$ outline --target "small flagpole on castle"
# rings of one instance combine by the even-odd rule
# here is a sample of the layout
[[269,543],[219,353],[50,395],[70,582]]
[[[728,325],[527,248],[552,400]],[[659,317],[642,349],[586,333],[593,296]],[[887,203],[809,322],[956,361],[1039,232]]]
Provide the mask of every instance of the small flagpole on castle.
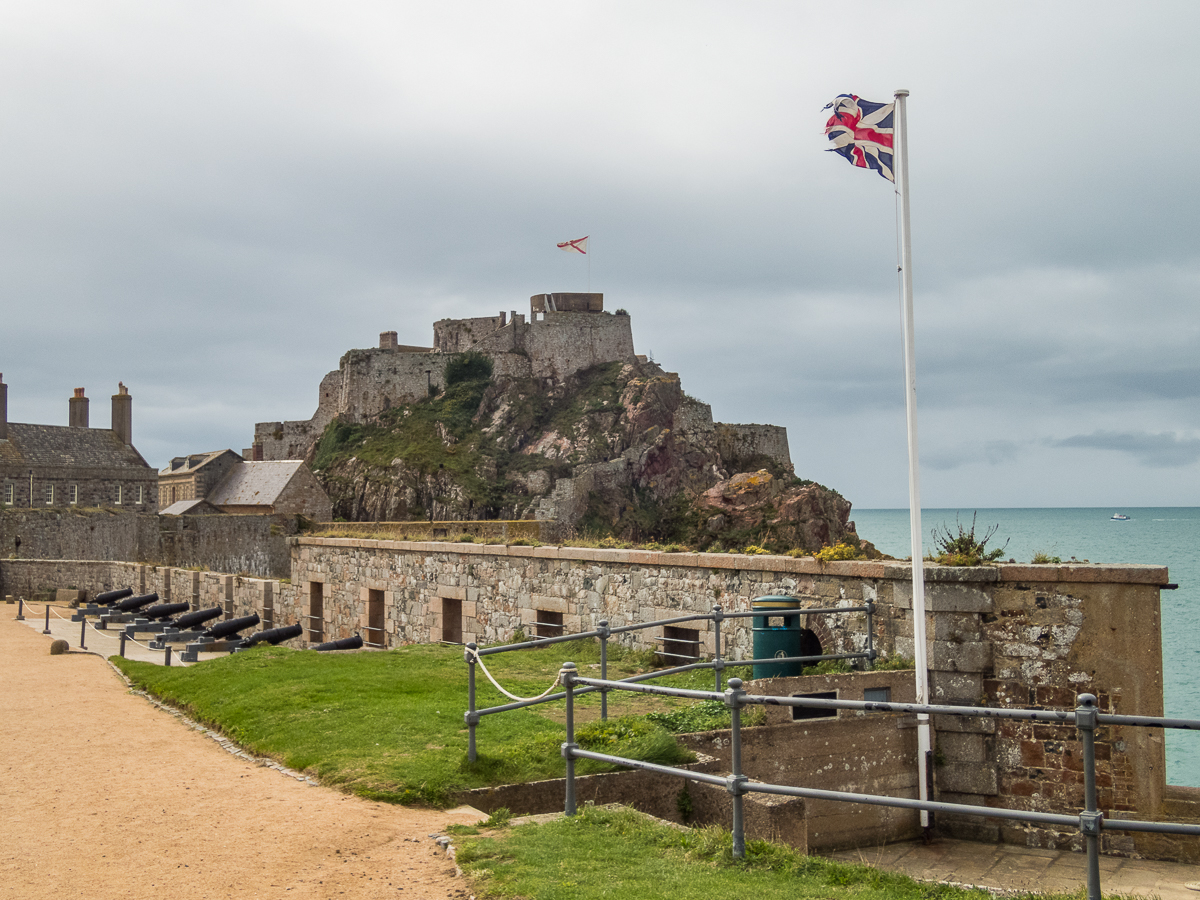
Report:
[[[900,202],[900,277],[906,393],[912,569],[912,598],[916,687],[916,703],[929,704],[929,694],[919,472],[917,411],[916,406],[914,328],[911,264],[909,179],[906,101],[910,91],[898,88],[894,93],[895,109],[896,192]],[[932,748],[930,719],[926,713],[918,716],[918,769],[920,799],[929,800],[929,776]],[[922,809],[920,816],[922,828],[929,829],[929,812]]]

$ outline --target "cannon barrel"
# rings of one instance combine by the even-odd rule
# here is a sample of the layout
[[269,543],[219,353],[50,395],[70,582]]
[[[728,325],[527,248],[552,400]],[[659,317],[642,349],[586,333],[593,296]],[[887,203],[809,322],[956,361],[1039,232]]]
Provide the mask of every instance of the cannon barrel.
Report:
[[311,649],[318,651],[347,650],[360,649],[363,645],[363,640],[360,634],[356,634],[351,637],[322,643]]
[[298,624],[265,630],[254,634],[246,639],[244,646],[248,647],[265,642],[274,645],[301,635],[304,628]]
[[152,620],[157,619],[161,619],[187,612],[190,604],[186,602],[168,603],[152,606],[141,611],[140,615],[144,618]]
[[121,600],[115,604],[114,609],[121,612],[133,612],[158,601],[159,596],[156,592],[142,595],[131,596]]
[[232,619],[218,623],[205,631],[203,635],[216,639],[229,637],[244,629],[258,624],[260,620],[259,615],[255,613],[250,615]]
[[97,594],[93,600],[94,605],[107,605],[130,596],[133,594],[132,588],[122,588]]
[[174,621],[173,626],[181,631],[193,628],[221,615],[222,611],[221,607],[214,607],[185,614]]

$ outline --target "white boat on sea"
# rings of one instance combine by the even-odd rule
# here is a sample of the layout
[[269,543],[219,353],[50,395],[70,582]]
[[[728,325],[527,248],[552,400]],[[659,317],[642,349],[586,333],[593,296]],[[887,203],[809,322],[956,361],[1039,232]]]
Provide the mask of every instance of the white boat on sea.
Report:
[[1130,519],[1130,517],[1121,513],[1117,513],[1111,516],[1112,520],[1126,521]]

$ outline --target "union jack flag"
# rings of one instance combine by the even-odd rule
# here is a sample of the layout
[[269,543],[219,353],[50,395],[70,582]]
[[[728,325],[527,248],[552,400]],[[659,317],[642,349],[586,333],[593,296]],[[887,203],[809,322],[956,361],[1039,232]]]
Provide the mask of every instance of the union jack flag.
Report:
[[823,108],[834,110],[827,123],[825,133],[833,145],[828,150],[842,155],[856,167],[873,169],[889,181],[895,182],[893,170],[893,119],[894,103],[884,104],[863,100],[854,94],[841,94]]

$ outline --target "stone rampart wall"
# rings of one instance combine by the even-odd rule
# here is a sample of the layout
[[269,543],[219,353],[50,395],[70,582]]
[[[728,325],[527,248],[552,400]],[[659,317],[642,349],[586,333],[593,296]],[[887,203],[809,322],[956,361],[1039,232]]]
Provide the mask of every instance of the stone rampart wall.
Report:
[[285,577],[291,572],[287,534],[295,534],[295,517],[213,515],[172,517],[107,510],[56,509],[28,510],[9,508],[0,510],[0,557],[52,560],[81,557],[92,560],[124,560],[252,574],[261,577]]
[[[604,618],[613,626],[709,611],[716,602],[727,611],[747,611],[753,598],[774,594],[793,596],[807,609],[875,605],[873,641],[884,657],[913,657],[910,567],[897,562],[817,562],[809,558],[365,540],[291,537],[291,583],[171,569],[142,569],[147,586],[162,582],[177,596],[191,593],[198,605],[225,604],[231,616],[256,611],[276,624],[307,622],[320,583],[320,636],[327,640],[359,632],[385,647],[418,641],[505,641],[519,629],[529,635],[546,612],[560,615],[566,631],[585,630]],[[1166,568],[1080,565],[1042,566],[1005,565],[972,569],[929,567],[926,579],[932,703],[1070,709],[1082,691],[1098,695],[1102,710],[1123,714],[1163,714],[1159,587],[1168,580]],[[935,796],[942,800],[1021,809],[1072,811],[1082,806],[1081,748],[1073,728],[936,716]],[[1155,819],[1165,809],[1165,757],[1161,734],[1126,727],[1100,729],[1097,751],[1101,807],[1114,816]],[[96,590],[120,585],[114,571],[127,563],[20,561],[0,561],[2,590],[68,587]],[[938,828],[957,834],[1050,848],[1074,847],[1079,838],[1068,833],[940,814]],[[812,614],[802,617],[827,652],[861,651],[868,645],[865,614]],[[1159,839],[1109,832],[1104,837],[1105,850],[1200,859],[1197,847],[1163,850]],[[750,620],[725,620],[721,636],[726,659],[750,658],[754,647]],[[657,628],[620,637],[635,647],[656,647],[664,634]],[[710,622],[694,622],[703,655],[712,654],[714,634]],[[831,834],[851,825],[830,818]]]

